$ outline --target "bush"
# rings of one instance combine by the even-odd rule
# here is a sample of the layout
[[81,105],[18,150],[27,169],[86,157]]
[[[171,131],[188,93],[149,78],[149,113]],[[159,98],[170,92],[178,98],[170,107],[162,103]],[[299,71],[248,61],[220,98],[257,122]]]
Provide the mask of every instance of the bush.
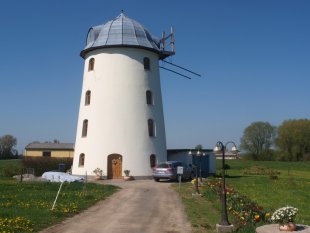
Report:
[[59,169],[59,164],[64,164],[67,170],[71,168],[73,162],[73,158],[60,158],[42,157],[24,157],[22,161],[24,167],[27,168],[33,168],[34,170],[34,175],[36,176],[40,176],[45,172],[54,170],[54,171]]
[[18,175],[23,171],[23,167],[21,163],[21,160],[0,160],[0,178],[1,176],[6,177],[13,177],[14,175]]
[[252,167],[244,169],[243,174],[248,175],[269,175],[270,177],[271,178],[276,176],[280,174],[280,172],[276,170],[269,168],[268,168],[261,166],[252,166]]
[[22,168],[15,166],[13,167],[6,167],[2,169],[2,176],[7,177],[13,177],[13,176],[21,174],[22,170]]

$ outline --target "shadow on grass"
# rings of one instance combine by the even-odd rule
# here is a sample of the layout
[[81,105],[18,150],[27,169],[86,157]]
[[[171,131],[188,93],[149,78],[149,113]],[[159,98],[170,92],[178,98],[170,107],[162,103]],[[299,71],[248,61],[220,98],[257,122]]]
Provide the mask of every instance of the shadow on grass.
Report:
[[236,175],[234,176],[226,175],[226,178],[231,178],[233,179],[238,178],[242,178],[247,176],[242,175],[244,176]]

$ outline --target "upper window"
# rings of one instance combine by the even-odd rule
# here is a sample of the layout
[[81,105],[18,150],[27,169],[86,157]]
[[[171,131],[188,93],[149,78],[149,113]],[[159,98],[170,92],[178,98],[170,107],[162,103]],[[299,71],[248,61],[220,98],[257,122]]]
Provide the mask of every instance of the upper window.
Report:
[[82,135],[82,137],[86,137],[87,135],[88,125],[88,121],[86,118],[83,122]]
[[88,90],[85,95],[85,105],[90,105],[91,93],[91,92],[92,91]]
[[154,137],[155,135],[155,125],[153,120],[152,119],[148,119],[148,129],[149,135],[150,137]]
[[146,90],[146,101],[148,105],[152,105],[153,103],[153,98],[152,93],[149,89],[147,92]]
[[51,151],[43,151],[42,154],[43,157],[51,157]]
[[152,168],[156,166],[156,157],[153,153],[150,157],[150,167]]
[[80,153],[79,160],[79,167],[84,167],[85,159],[85,155],[83,152],[81,155]]
[[90,71],[94,70],[95,59],[93,58],[92,57],[89,61],[88,67],[88,71]]
[[144,67],[145,70],[150,70],[150,59],[148,57],[144,57],[143,59]]

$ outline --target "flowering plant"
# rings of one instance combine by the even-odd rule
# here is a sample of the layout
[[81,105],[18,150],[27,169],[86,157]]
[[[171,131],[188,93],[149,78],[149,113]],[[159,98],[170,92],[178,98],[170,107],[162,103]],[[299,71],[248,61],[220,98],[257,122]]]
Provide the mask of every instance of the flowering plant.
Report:
[[272,221],[277,223],[284,224],[291,222],[294,222],[295,218],[297,214],[298,209],[290,206],[286,206],[288,207],[283,207],[279,209],[274,212],[271,218]]
[[93,173],[97,176],[102,176],[103,174],[103,170],[99,168],[95,168],[97,169],[93,170]]
[[197,179],[195,178],[190,182],[194,185],[195,185],[197,181]]
[[125,176],[130,176],[130,170],[124,170]]

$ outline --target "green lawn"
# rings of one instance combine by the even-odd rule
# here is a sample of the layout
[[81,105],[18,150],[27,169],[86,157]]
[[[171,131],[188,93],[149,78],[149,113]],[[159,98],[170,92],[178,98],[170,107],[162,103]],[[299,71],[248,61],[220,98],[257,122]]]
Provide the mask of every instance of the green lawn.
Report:
[[[232,167],[228,172],[227,185],[233,188],[267,210],[273,211],[279,208],[287,205],[291,205],[298,208],[297,223],[310,225],[310,214],[309,210],[310,206],[310,162],[288,162],[262,161],[262,162],[242,160],[230,160],[226,162]],[[190,196],[194,192],[192,183],[183,183],[180,190],[180,195],[184,204],[187,215],[192,225],[193,231],[196,233],[208,232],[212,233],[215,232],[215,226],[220,220],[220,204],[217,196],[208,191],[208,186],[206,185],[200,188],[204,196],[200,198]],[[244,172],[249,170],[255,166],[270,171],[277,172],[277,179],[271,179],[268,174],[262,175],[244,174]],[[254,233],[255,225],[254,228],[240,228],[237,232],[248,233]],[[220,174],[221,160],[217,161],[217,174]],[[230,221],[234,222],[233,216],[229,214]],[[175,189],[178,191],[178,185],[174,185]]]
[[194,193],[193,185],[189,182],[187,183],[182,183],[179,190],[179,185],[175,184],[173,186],[179,193],[182,199],[185,209],[188,218],[192,225],[193,233],[201,233],[205,232],[212,233],[216,233],[215,226],[220,220],[219,204],[215,196],[211,196],[215,198],[211,200],[207,198],[195,197],[192,196],[192,193]]
[[13,169],[20,166],[20,161],[17,160],[13,161],[0,161],[0,184],[1,188],[0,197],[0,232],[36,232],[49,226],[61,221],[66,218],[72,216],[81,211],[89,207],[98,201],[103,199],[117,191],[117,187],[109,185],[100,185],[89,183],[85,185],[84,183],[64,183],[54,210],[51,210],[53,203],[60,185],[59,183],[39,182],[20,182],[4,176],[5,170],[9,167]]
[[[231,168],[228,172],[227,185],[232,186],[237,190],[262,206],[267,209],[274,210],[287,205],[293,206],[299,209],[297,217],[297,222],[300,223],[310,225],[310,177],[310,162],[288,162],[266,161],[254,161],[232,160],[227,162]],[[268,168],[278,172],[278,179],[272,179],[267,175],[262,175],[244,174],[245,170],[254,166],[264,168]],[[218,168],[221,166],[219,161],[217,161]]]

